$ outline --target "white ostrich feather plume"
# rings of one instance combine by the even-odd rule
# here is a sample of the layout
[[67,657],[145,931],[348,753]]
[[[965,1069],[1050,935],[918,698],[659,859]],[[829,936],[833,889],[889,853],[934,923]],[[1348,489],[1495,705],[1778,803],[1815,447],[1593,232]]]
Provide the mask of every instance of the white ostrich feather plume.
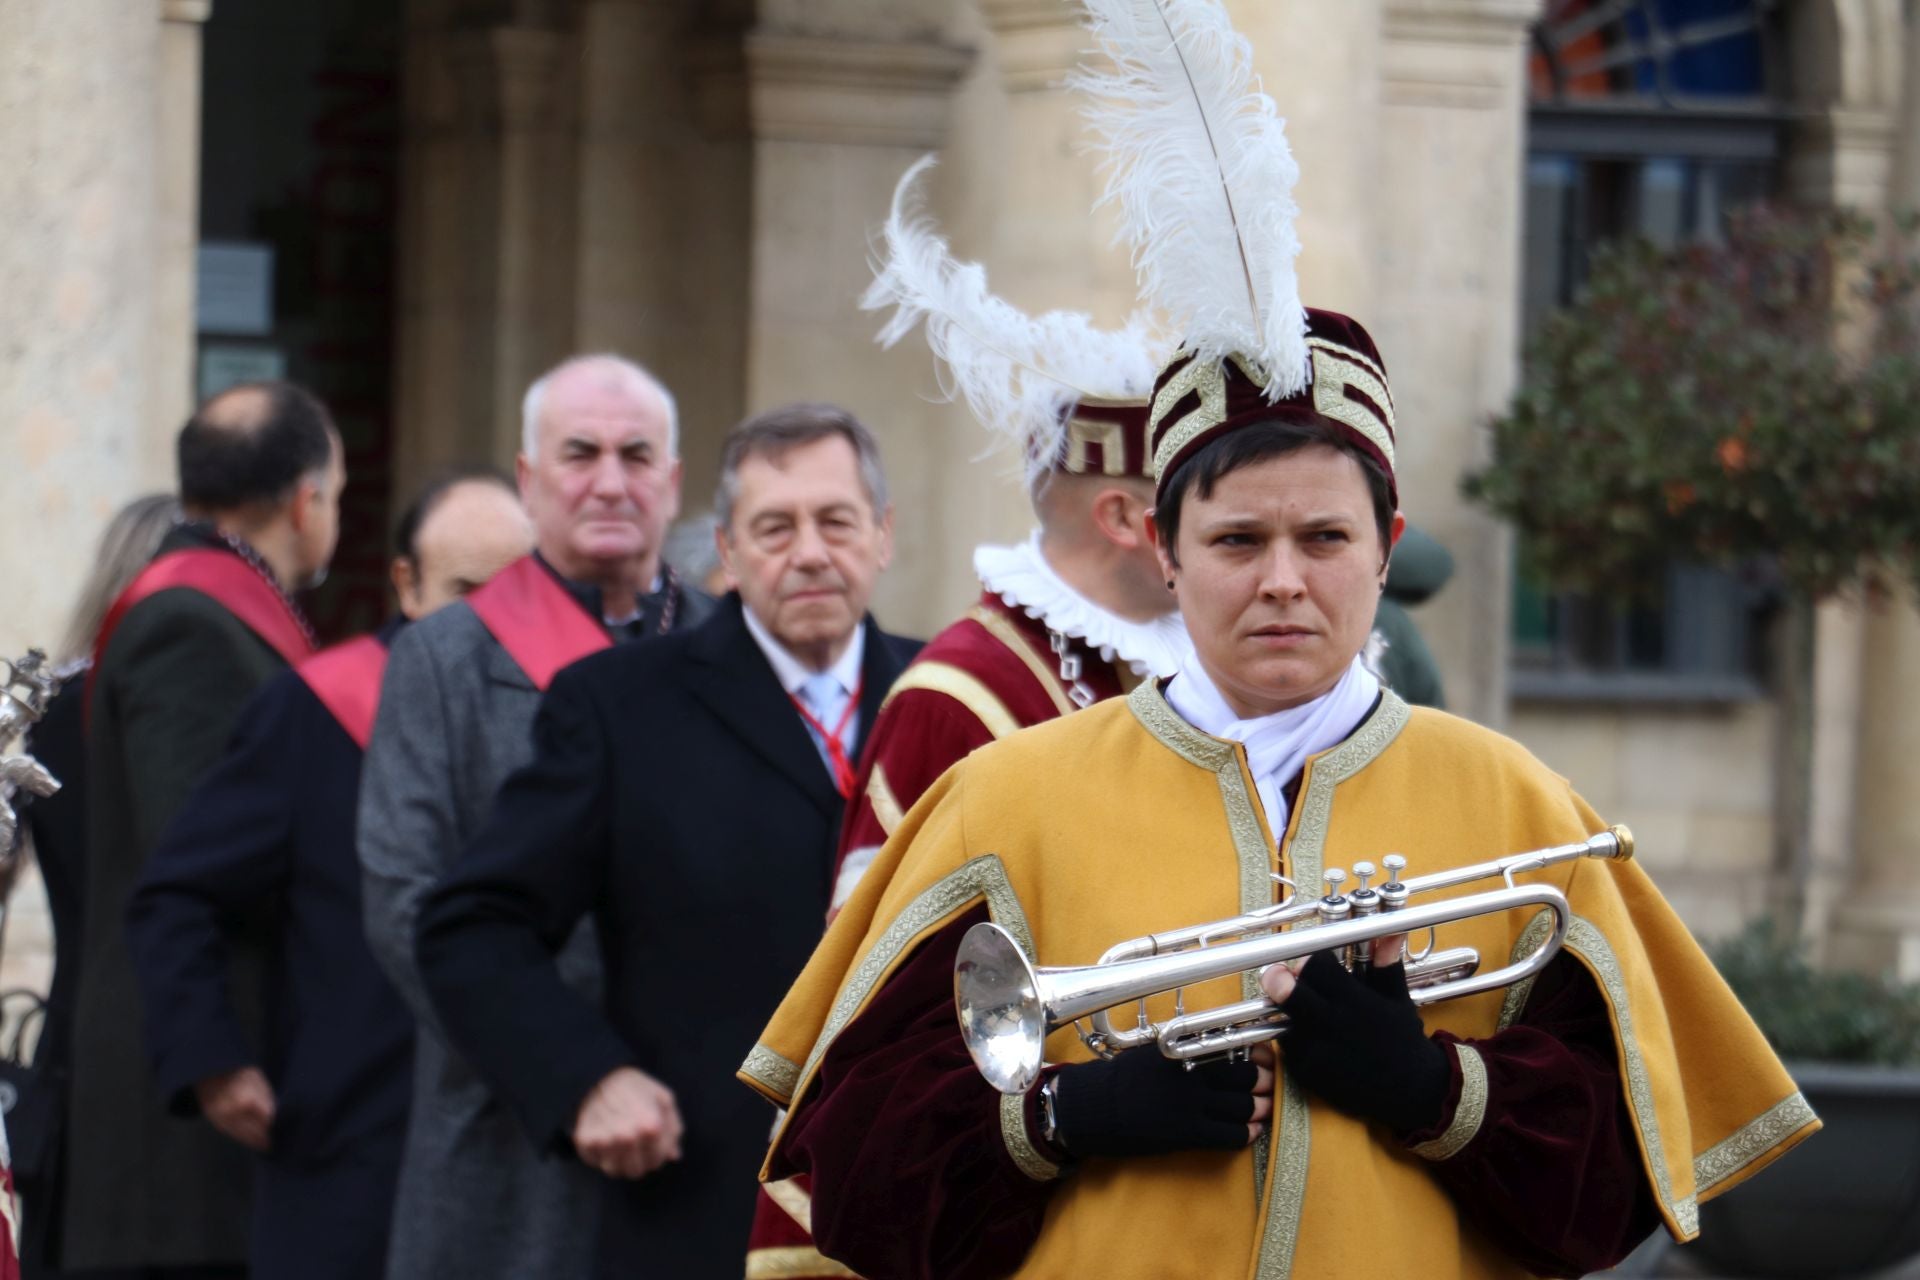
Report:
[[1261,90],[1249,43],[1235,31],[1220,0],[1083,0],[1089,27],[1112,69],[1080,68],[1069,84],[1095,99],[1086,112],[1105,158],[1108,179],[1103,202],[1116,202],[1145,296],[1203,360],[1238,355],[1256,364],[1271,400],[1293,394],[1309,384],[1305,326],[1294,263],[1299,250],[1293,192],[1298,173],[1272,100]]
[[898,184],[882,237],[884,258],[874,263],[875,278],[861,300],[865,310],[895,309],[877,337],[889,349],[924,322],[927,343],[939,362],[941,387],[949,399],[964,399],[973,415],[992,432],[1022,452],[1029,481],[1052,464],[1065,446],[1066,411],[1081,398],[1142,400],[1150,394],[1157,372],[1157,354],[1171,346],[1155,339],[1144,313],[1135,313],[1120,330],[1099,330],[1085,314],[1057,310],[1031,317],[990,292],[985,271],[978,263],[958,263],[924,211],[915,184],[937,161],[928,155],[911,167]]

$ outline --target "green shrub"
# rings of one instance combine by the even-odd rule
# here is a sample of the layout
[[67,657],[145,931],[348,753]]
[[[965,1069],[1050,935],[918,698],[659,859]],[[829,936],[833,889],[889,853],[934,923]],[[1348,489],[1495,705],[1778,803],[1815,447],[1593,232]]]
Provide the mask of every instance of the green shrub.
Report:
[[1659,578],[1670,560],[1732,566],[1770,561],[1788,586],[1813,600],[1855,585],[1895,581],[1913,572],[1920,531],[1920,367],[1909,319],[1920,270],[1871,223],[1842,212],[1793,212],[1760,206],[1735,215],[1720,242],[1664,248],[1629,240],[1600,250],[1578,300],[1549,318],[1531,346],[1521,387],[1507,411],[1492,423],[1491,462],[1463,480],[1466,493],[1520,529],[1527,568],[1558,587],[1629,598]]
[[1782,940],[1773,922],[1761,919],[1742,932],[1709,948],[1715,963],[1773,1047],[1783,1058],[1896,1066],[1920,1065],[1920,986],[1903,985],[1854,973],[1819,971],[1807,961],[1802,945]]

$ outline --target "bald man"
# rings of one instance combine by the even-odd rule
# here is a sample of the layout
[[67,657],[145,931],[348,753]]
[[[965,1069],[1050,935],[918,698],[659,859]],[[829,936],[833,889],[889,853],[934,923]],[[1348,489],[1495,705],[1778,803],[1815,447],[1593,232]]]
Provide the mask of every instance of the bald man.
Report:
[[[644,369],[618,357],[597,355],[571,358],[533,383],[525,399],[517,485],[535,529],[535,552],[503,570],[483,588],[397,637],[363,773],[359,833],[366,932],[373,952],[419,1021],[412,1111],[402,1164],[387,1275],[396,1280],[583,1275],[589,1270],[601,1196],[596,1174],[577,1162],[548,1159],[441,1035],[414,962],[414,924],[422,899],[477,832],[502,781],[532,755],[531,726],[542,693],[559,669],[593,651],[687,629],[709,615],[714,601],[681,579],[660,557],[666,528],[679,509],[678,418],[671,394]],[[602,969],[591,932],[583,926],[558,958],[562,980],[597,1003]]]
[[[220,759],[243,707],[267,680],[314,653],[312,633],[292,595],[321,577],[337,542],[339,499],[346,480],[341,441],[323,404],[293,383],[242,384],[202,404],[177,436],[179,496],[188,519],[163,540],[159,553],[110,608],[95,646],[96,659],[87,687],[89,815],[88,859],[74,1033],[61,1268],[148,1268],[165,1275],[229,1274],[246,1261],[250,1168],[245,1153],[206,1127],[170,1116],[156,1093],[139,1044],[137,983],[121,926],[133,886],[160,834],[203,773]],[[258,965],[242,964],[242,987],[259,979]]]
[[[495,472],[450,472],[427,486],[399,520],[391,574],[401,615],[379,632],[334,647],[269,681],[243,713],[226,757],[189,797],[152,851],[132,899],[126,927],[143,1000],[145,1038],[155,1084],[176,1116],[202,1116],[218,1133],[256,1156],[250,1268],[255,1280],[315,1280],[378,1275],[383,1266],[411,1084],[413,1019],[371,957],[362,930],[355,819],[361,768],[391,639],[406,625],[468,594],[532,548],[533,530],[508,480]],[[230,954],[251,928],[271,939],[270,981],[257,1034],[235,1008],[229,981]]]

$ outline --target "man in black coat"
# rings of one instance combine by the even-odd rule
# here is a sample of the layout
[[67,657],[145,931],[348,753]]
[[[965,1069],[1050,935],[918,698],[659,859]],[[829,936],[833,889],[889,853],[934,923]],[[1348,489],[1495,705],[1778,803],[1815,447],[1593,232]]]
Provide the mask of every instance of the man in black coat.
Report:
[[[609,1178],[598,1255],[599,1274],[738,1279],[768,1133],[765,1112],[736,1098],[730,1073],[815,945],[830,894],[836,837],[861,731],[873,723],[887,688],[918,646],[882,632],[865,613],[874,580],[891,556],[891,515],[871,434],[847,413],[824,406],[794,406],[747,421],[728,438],[718,501],[722,557],[738,591],[697,631],[588,657],[557,675],[535,720],[535,758],[503,787],[488,823],[421,910],[416,959],[445,1031],[545,1148],[571,1151]],[[559,982],[551,955],[589,913],[602,940],[607,992],[596,1010]]]
[[[247,708],[225,759],[189,797],[148,859],[128,913],[128,937],[143,995],[145,1035],[155,1082],[175,1115],[202,1114],[221,1133],[259,1155],[250,1261],[252,1280],[325,1280],[382,1273],[412,1081],[413,1018],[373,959],[363,933],[355,821],[362,760],[396,619],[378,634],[341,644],[272,679]],[[401,518],[392,573],[403,618],[410,621],[451,603],[530,550],[533,531],[505,477],[485,472],[451,475],[430,485]],[[249,1035],[229,993],[229,957],[246,921],[263,922],[273,941],[262,1040]]]
[[[201,776],[220,759],[244,705],[269,678],[313,653],[312,633],[289,596],[315,581],[334,552],[345,472],[341,442],[324,408],[310,394],[285,382],[236,386],[203,405],[181,431],[178,443],[180,498],[190,522],[179,526],[107,614],[85,691],[90,802],[80,984],[73,1036],[62,1263],[67,1268],[151,1268],[164,1275],[237,1272],[246,1259],[251,1171],[245,1153],[202,1124],[168,1115],[156,1093],[140,1046],[138,992],[122,925],[130,892],[156,840]],[[258,966],[243,966],[242,991],[257,986]]]

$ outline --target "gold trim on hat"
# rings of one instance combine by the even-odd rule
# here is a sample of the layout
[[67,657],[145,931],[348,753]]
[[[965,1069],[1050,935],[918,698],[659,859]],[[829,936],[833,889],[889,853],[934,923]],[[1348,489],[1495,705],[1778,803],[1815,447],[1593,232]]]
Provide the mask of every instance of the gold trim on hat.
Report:
[[1127,474],[1124,427],[1122,423],[1074,416],[1068,423],[1068,451],[1065,469],[1071,474],[1087,474],[1089,469],[1089,446],[1097,443],[1102,449],[1102,474],[1118,477]]
[[1163,474],[1167,463],[1198,436],[1222,423],[1227,415],[1227,383],[1223,363],[1194,356],[1187,365],[1171,378],[1154,397],[1148,431],[1151,440],[1168,414],[1190,393],[1199,392],[1201,404],[1170,429],[1154,448],[1153,475],[1157,482]]
[[[1313,369],[1314,409],[1319,415],[1340,423],[1359,433],[1381,451],[1390,471],[1395,468],[1393,407],[1390,393],[1372,361],[1356,350],[1320,339],[1308,339]],[[1351,386],[1381,407],[1379,415],[1344,394]]]

